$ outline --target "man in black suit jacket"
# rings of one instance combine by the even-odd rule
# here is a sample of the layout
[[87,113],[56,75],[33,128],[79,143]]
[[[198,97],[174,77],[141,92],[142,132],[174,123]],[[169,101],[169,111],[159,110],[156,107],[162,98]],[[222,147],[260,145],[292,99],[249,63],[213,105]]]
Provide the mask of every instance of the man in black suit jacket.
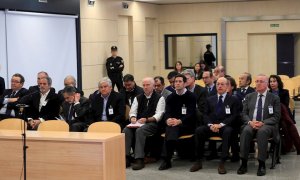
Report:
[[[77,93],[78,93],[82,96],[84,96],[84,92],[83,91],[78,89],[77,87],[76,89],[76,80],[74,76],[70,75],[69,75],[65,77],[64,80],[64,87],[71,86],[71,87],[75,87]],[[61,103],[63,103],[65,99],[63,93],[64,93],[64,89],[60,90],[59,90],[57,94],[58,94],[60,99]]]
[[0,77],[0,96],[4,93],[5,87],[5,82],[3,77]]
[[137,86],[134,80],[134,76],[130,74],[128,74],[123,77],[123,81],[124,87],[120,90],[120,94],[122,95],[125,100],[126,106],[127,104],[130,108],[132,104],[135,97],[140,94],[143,94],[143,88]]
[[278,124],[280,119],[281,113],[280,100],[278,96],[271,93],[267,91],[268,85],[268,77],[262,74],[257,76],[256,81],[256,92],[247,95],[243,103],[243,108],[242,119],[244,123],[244,127],[241,133],[240,139],[241,145],[240,144],[241,149],[240,151],[242,163],[240,167],[237,172],[239,174],[245,174],[247,171],[247,165],[250,143],[255,136],[256,136],[258,148],[258,158],[259,166],[257,172],[257,176],[264,176],[266,173],[265,161],[267,158],[268,138],[272,137],[275,141],[278,136]]
[[7,118],[18,117],[19,113],[19,110],[17,106],[15,105],[17,105],[19,101],[18,100],[27,94],[28,90],[24,88],[23,87],[25,79],[24,78],[21,74],[14,74],[11,79],[11,89],[6,89],[3,94],[0,98],[0,120]]
[[96,95],[93,99],[91,103],[91,123],[101,121],[112,121],[118,123],[122,129],[124,127],[125,119],[125,102],[122,96],[118,93],[112,90],[112,83],[110,79],[108,77],[104,77],[99,83],[99,87],[100,93]]
[[54,120],[58,118],[60,106],[59,98],[54,89],[51,88],[52,80],[50,77],[48,77],[40,79],[39,86],[40,91],[38,92],[34,92],[23,97],[20,101],[20,103],[29,105],[29,108],[25,109],[25,116],[29,121],[29,125],[30,125],[32,129],[37,129],[38,125],[43,122],[47,120]]
[[213,96],[217,94],[216,88],[215,86],[213,73],[209,71],[204,71],[202,77],[203,80],[205,84],[208,94],[208,96]]
[[217,81],[217,90],[218,94],[214,96],[209,97],[207,100],[207,108],[204,114],[204,125],[197,128],[195,134],[197,160],[197,162],[191,167],[190,171],[192,172],[197,171],[202,168],[202,160],[204,152],[205,141],[212,136],[220,136],[222,139],[222,151],[221,160],[218,169],[219,174],[226,174],[226,170],[224,164],[228,156],[229,152],[229,148],[231,137],[231,133],[233,129],[230,124],[234,121],[238,114],[238,101],[235,97],[228,94],[227,92],[228,82],[226,78],[220,77]]
[[239,88],[237,88],[237,94],[240,94],[240,96],[242,99],[243,100],[247,94],[249,94],[256,91],[255,90],[255,89],[251,87],[250,86],[251,82],[252,84],[252,78],[250,73],[244,72],[246,73],[242,73],[239,77]]
[[69,125],[71,133],[72,132],[82,132],[87,128],[89,111],[90,104],[88,99],[84,97],[81,97],[81,93],[77,93],[77,89],[75,87],[71,86],[66,86],[63,91],[63,95],[65,100],[62,105],[62,111],[64,119]]
[[206,99],[208,95],[208,93],[205,88],[196,84],[195,83],[195,74],[193,70],[189,69],[185,70],[184,70],[182,74],[187,78],[186,87],[189,91],[193,92],[196,96],[197,102],[196,116],[197,120],[196,125],[198,126],[203,125],[203,115],[205,111],[206,105]]

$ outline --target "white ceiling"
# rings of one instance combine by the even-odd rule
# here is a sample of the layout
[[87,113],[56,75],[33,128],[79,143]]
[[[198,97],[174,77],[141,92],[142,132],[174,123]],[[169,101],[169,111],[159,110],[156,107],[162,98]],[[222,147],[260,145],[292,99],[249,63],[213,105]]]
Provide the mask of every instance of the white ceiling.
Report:
[[189,3],[205,3],[222,2],[235,2],[256,1],[267,1],[265,0],[134,0],[134,1],[150,3],[157,4],[172,4]]

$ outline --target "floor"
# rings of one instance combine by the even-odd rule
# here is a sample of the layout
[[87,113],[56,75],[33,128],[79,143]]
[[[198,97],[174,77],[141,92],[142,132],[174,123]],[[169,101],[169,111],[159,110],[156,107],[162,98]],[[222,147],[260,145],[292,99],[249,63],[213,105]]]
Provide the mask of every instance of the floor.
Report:
[[[212,180],[216,179],[229,180],[239,180],[243,178],[243,180],[269,179],[280,180],[300,180],[300,155],[297,157],[296,152],[292,152],[288,154],[281,156],[281,164],[276,165],[276,169],[269,169],[271,163],[271,159],[267,159],[266,165],[268,166],[266,175],[262,177],[256,176],[256,172],[258,167],[257,161],[253,158],[249,159],[248,168],[248,173],[244,175],[237,175],[236,172],[239,166],[239,162],[235,163],[227,162],[226,164],[227,174],[223,175],[219,175],[217,171],[218,164],[218,160],[209,161],[203,162],[203,168],[197,172],[189,172],[189,168],[194,164],[188,160],[178,159],[174,159],[172,163],[173,167],[169,170],[159,171],[158,168],[161,162],[151,164],[147,164],[145,168],[141,170],[137,171],[133,171],[131,168],[127,168],[126,173],[127,180],[152,180],[159,179],[170,180],[168,179],[177,180],[184,180],[182,179],[194,180],[198,179],[205,180]],[[297,127],[300,131],[300,115],[299,112],[296,116]]]

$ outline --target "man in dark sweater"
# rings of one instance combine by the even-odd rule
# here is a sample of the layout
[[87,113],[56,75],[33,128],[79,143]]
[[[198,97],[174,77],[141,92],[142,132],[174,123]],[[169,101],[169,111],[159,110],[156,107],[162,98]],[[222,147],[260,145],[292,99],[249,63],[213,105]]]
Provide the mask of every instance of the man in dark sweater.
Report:
[[126,106],[127,104],[130,108],[132,104],[135,97],[138,95],[143,93],[143,89],[141,87],[137,86],[134,80],[134,76],[130,74],[126,74],[123,78],[124,89],[123,87],[120,92],[120,93],[123,97],[125,100]]
[[196,108],[196,96],[185,88],[185,84],[187,80],[185,76],[179,73],[175,78],[175,90],[177,91],[169,95],[166,101],[166,109],[165,116],[167,127],[166,127],[164,147],[166,152],[163,156],[164,160],[160,166],[158,170],[164,170],[168,169],[172,167],[171,163],[171,159],[175,149],[176,142],[181,135],[189,134],[193,134],[196,126],[195,116]]
[[133,170],[139,170],[144,168],[144,154],[145,156],[144,149],[145,145],[146,137],[154,134],[157,132],[158,128],[157,122],[161,120],[165,109],[165,101],[163,97],[159,94],[154,91],[154,78],[144,78],[142,83],[143,87],[144,93],[137,96],[133,101],[129,115],[131,124],[126,127],[123,131],[125,133],[126,155],[126,167],[130,167],[130,153],[131,147],[134,147],[134,157],[136,160],[132,167]]

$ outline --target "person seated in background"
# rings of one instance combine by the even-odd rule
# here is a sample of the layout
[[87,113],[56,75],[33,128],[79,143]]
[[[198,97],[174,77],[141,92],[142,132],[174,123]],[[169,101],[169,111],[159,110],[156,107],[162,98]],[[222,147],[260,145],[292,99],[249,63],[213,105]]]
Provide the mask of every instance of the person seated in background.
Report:
[[174,70],[175,71],[178,73],[182,73],[184,70],[183,66],[181,61],[178,61],[175,63]]
[[251,82],[252,84],[252,78],[250,73],[244,72],[246,73],[242,73],[239,77],[239,88],[237,88],[237,94],[239,94],[241,99],[243,100],[247,94],[254,92],[255,92],[255,89],[251,87],[250,86]]
[[278,126],[280,119],[281,114],[280,105],[280,101],[279,97],[269,92],[268,91],[268,76],[261,74],[256,77],[256,92],[248,94],[243,102],[243,107],[242,118],[244,126],[241,133],[240,140],[240,148],[241,165],[239,169],[237,170],[237,174],[245,174],[247,171],[247,166],[250,144],[255,136],[257,140],[258,152],[257,160],[258,158],[259,166],[257,172],[257,176],[264,176],[266,173],[266,169],[265,162],[267,158],[268,140],[271,136],[275,142],[278,142]]
[[[40,86],[39,88],[40,81],[41,79],[49,77],[47,72],[42,71],[38,73],[37,76],[37,85],[33,86],[30,86],[28,90],[30,94],[31,93],[34,93],[40,91]],[[50,88],[54,89],[54,93],[55,91],[56,90],[52,87]]]
[[6,85],[5,87],[5,82],[3,77],[0,76],[0,96],[2,96],[4,92]]
[[230,95],[235,96],[238,101],[237,105],[238,113],[238,114],[235,120],[231,123],[233,125],[231,125],[233,129],[232,133],[231,148],[232,155],[231,158],[231,162],[236,162],[240,160],[239,153],[239,137],[240,131],[242,124],[241,115],[243,107],[241,95],[236,93],[237,85],[235,79],[231,77],[227,77],[228,83],[227,93]]
[[175,92],[174,80],[176,75],[178,75],[178,72],[176,71],[172,71],[168,73],[167,78],[170,84],[170,85],[166,87],[166,89],[172,92]]
[[47,120],[54,120],[58,118],[60,106],[59,96],[55,93],[55,89],[51,88],[52,83],[52,79],[50,77],[47,77],[39,79],[39,91],[29,94],[21,99],[20,98],[20,103],[23,104],[29,105],[29,107],[25,109],[25,117],[28,119],[30,127],[33,129],[37,129],[38,125],[43,122]]
[[133,170],[139,170],[145,167],[144,160],[145,153],[144,152],[146,137],[152,135],[156,133],[158,129],[158,123],[161,119],[164,113],[165,107],[165,101],[163,97],[159,94],[154,91],[154,79],[149,77],[143,79],[143,87],[144,93],[139,95],[134,99],[129,115],[131,124],[138,124],[140,125],[134,128],[128,126],[122,131],[125,133],[126,155],[126,167],[130,167],[130,161],[131,157],[130,155],[130,151],[133,146],[134,150],[134,154],[135,162],[132,167]]
[[19,117],[19,109],[16,105],[18,104],[20,98],[21,98],[27,94],[28,92],[28,90],[24,88],[23,87],[25,81],[24,77],[20,74],[17,73],[13,75],[11,79],[11,89],[7,89],[3,91],[5,92],[0,96],[0,120],[8,118]]
[[143,93],[143,88],[139,87],[135,82],[134,80],[134,76],[130,74],[126,74],[123,78],[123,82],[124,88],[121,89],[120,93],[123,97],[125,100],[126,106],[127,104],[130,108],[132,104],[135,97],[138,95]]
[[[75,88],[77,91],[78,94],[79,92],[81,96],[85,96],[84,95],[83,91],[77,89],[79,88],[76,88],[76,80],[74,76],[70,75],[69,75],[65,77],[64,82],[64,87],[70,86],[75,87]],[[59,89],[58,94],[60,97],[61,102],[63,102],[65,99],[63,93],[64,93],[64,89],[61,90],[60,91]]]
[[175,86],[176,92],[169,95],[166,101],[165,121],[167,126],[166,127],[164,146],[165,152],[163,151],[162,157],[164,159],[159,168],[159,170],[164,170],[168,169],[172,167],[171,160],[173,154],[177,143],[178,138],[183,135],[194,134],[194,132],[196,125],[195,115],[196,111],[196,96],[185,88],[185,84],[187,80],[185,76],[181,74],[177,74],[175,78]]
[[196,129],[195,134],[196,149],[197,159],[196,163],[191,167],[190,171],[193,172],[197,171],[202,168],[202,161],[204,152],[205,142],[209,137],[214,136],[220,136],[222,139],[222,153],[218,169],[218,174],[226,174],[227,172],[225,168],[225,163],[229,154],[229,149],[231,142],[231,134],[233,130],[232,124],[237,117],[238,113],[238,100],[233,96],[227,93],[228,84],[228,80],[224,77],[220,77],[217,81],[217,95],[212,96],[207,99],[207,107],[204,114],[204,124]]
[[204,71],[202,76],[203,82],[204,82],[206,87],[205,87],[207,90],[208,96],[213,96],[217,94],[216,87],[214,81],[213,73],[209,71]]
[[283,88],[284,85],[279,75],[271,75],[269,78],[269,86],[270,92],[278,96],[279,96],[281,104],[281,117],[280,126],[282,129],[283,136],[282,149],[283,154],[290,152],[293,146],[294,145],[297,151],[297,155],[300,155],[300,139],[298,131],[292,119],[293,117],[289,108],[289,104],[290,98],[289,91]]
[[195,84],[195,75],[193,71],[194,70],[188,69],[182,72],[184,73],[182,73],[186,78],[187,80],[186,85],[186,89],[195,94],[196,98],[196,103],[197,101],[196,108],[197,106],[196,113],[196,118],[197,120],[196,125],[198,126],[203,125],[203,114],[205,110],[206,106],[206,99],[208,95],[206,94],[208,94],[205,88],[199,85]]
[[117,92],[115,92],[112,88],[112,84],[111,80],[107,77],[103,77],[98,84],[99,90],[99,94],[95,95],[91,102],[90,113],[91,122],[90,123],[102,121],[111,121],[119,124],[122,130],[123,126],[124,128],[125,120],[125,101],[121,94]]
[[173,92],[170,91],[165,88],[164,78],[160,76],[156,76],[155,78],[154,76],[155,86],[154,84],[155,88],[155,92],[159,94],[165,98],[166,101],[167,97]]
[[226,74],[226,71],[224,66],[220,65],[219,64],[216,68],[219,70],[218,77],[218,78],[223,77],[228,78],[226,77],[230,77],[230,76]]
[[77,93],[77,89],[75,87],[71,86],[66,86],[63,91],[64,100],[65,100],[62,104],[62,115],[64,120],[69,124],[70,130],[72,132],[82,132],[87,128],[89,111],[90,104],[88,99],[84,97],[81,96],[80,93]]
[[196,81],[197,80],[201,80],[202,79],[202,75],[203,71],[201,68],[201,67],[200,63],[196,63],[194,66],[194,72]]

